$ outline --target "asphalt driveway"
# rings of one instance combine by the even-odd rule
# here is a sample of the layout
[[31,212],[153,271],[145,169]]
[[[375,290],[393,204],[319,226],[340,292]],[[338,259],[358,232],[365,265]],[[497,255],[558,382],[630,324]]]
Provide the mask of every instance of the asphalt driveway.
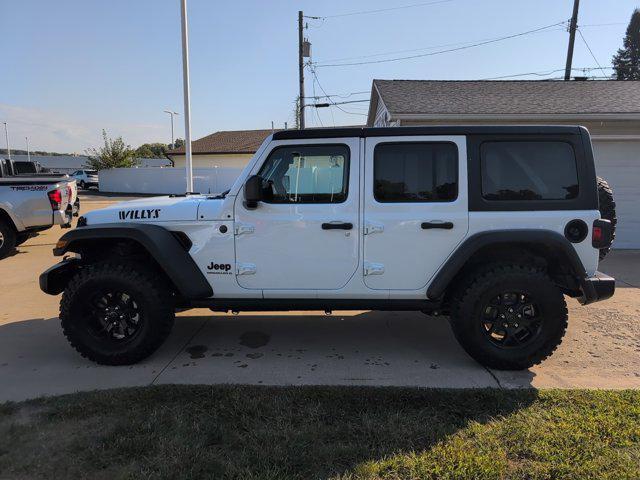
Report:
[[[563,343],[552,357],[539,366],[523,372],[502,372],[486,369],[475,362],[458,346],[445,319],[404,312],[335,312],[331,315],[303,312],[227,315],[197,309],[179,314],[173,333],[163,347],[146,361],[131,367],[108,367],[98,366],[80,357],[67,343],[62,334],[57,316],[59,298],[45,295],[38,288],[37,275],[56,261],[51,253],[52,246],[63,231],[56,227],[21,246],[17,254],[0,262],[0,401],[93,389],[165,383],[236,383],[278,385],[330,384],[335,385],[383,385],[462,388],[477,387],[640,388],[640,251],[613,251],[600,268],[618,279],[618,290],[612,300],[585,307],[570,299],[569,329]],[[115,199],[92,195],[83,199],[83,211],[111,204]]]

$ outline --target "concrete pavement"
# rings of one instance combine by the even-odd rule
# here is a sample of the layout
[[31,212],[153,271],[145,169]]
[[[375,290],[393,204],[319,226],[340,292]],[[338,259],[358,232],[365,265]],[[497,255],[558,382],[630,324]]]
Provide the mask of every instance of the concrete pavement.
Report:
[[[569,329],[564,341],[555,354],[541,365],[524,372],[491,371],[475,363],[457,344],[445,319],[428,317],[418,313],[392,312],[335,312],[330,317],[320,313],[300,312],[228,315],[197,309],[179,314],[173,333],[163,347],[146,361],[132,367],[101,367],[81,358],[67,343],[62,334],[57,316],[59,298],[45,295],[38,289],[37,275],[55,262],[50,250],[62,231],[56,227],[23,245],[17,254],[0,262],[0,401],[94,389],[166,383],[239,383],[281,385],[333,384],[338,385],[388,385],[461,388],[478,387],[640,388],[640,251],[613,251],[600,268],[619,279],[617,295],[609,301],[584,307],[569,299],[570,311]],[[83,200],[83,211],[104,206],[115,200],[94,196]]]

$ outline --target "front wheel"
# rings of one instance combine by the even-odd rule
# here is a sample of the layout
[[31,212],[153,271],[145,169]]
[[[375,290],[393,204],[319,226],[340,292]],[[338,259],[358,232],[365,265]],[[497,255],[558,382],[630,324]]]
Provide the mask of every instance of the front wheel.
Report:
[[528,368],[541,362],[549,356],[561,342],[567,327],[567,310],[563,295],[546,273],[533,267],[517,265],[494,265],[476,272],[454,296],[452,303],[451,325],[455,336],[467,353],[480,363],[488,367],[503,370],[519,370]]
[[64,292],[61,303],[60,314],[63,332],[73,347],[82,355],[100,364],[111,365],[126,365],[133,364],[151,355],[163,342],[170,333],[174,320],[174,308],[169,290],[153,273],[135,265],[125,265],[114,263],[85,266],[72,278]]

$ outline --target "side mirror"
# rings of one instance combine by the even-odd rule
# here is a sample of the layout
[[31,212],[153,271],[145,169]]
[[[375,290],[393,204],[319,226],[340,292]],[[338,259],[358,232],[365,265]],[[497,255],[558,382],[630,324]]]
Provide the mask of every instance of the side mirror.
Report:
[[251,175],[247,180],[244,188],[245,204],[246,208],[250,209],[254,209],[258,207],[258,202],[263,199],[263,178],[258,175]]

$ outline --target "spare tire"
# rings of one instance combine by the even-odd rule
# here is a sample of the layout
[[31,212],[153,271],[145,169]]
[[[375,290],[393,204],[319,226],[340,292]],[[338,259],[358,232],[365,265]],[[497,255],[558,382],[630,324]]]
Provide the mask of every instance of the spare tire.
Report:
[[[610,221],[612,226],[612,243],[614,239],[617,221],[615,206],[616,206],[612,190],[608,183],[602,177],[597,177],[597,184],[599,203],[599,210],[602,219],[606,219]],[[610,250],[610,246],[605,248],[600,249],[599,258],[600,260],[604,259],[607,254]]]

